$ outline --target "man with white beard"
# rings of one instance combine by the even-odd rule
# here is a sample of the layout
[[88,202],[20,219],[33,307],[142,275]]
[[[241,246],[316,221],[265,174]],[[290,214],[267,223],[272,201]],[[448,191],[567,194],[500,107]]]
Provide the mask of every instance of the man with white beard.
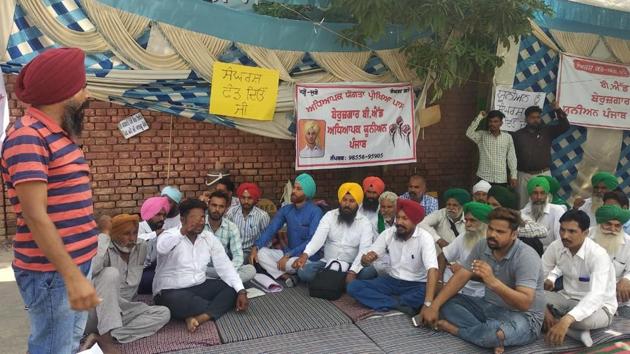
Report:
[[[443,283],[447,282],[453,274],[461,270],[470,253],[480,240],[485,240],[488,220],[488,216],[493,209],[490,205],[478,202],[470,202],[464,205],[465,230],[464,234],[459,236],[450,244],[442,249],[442,253],[438,257],[439,272],[438,275],[438,282],[444,278]],[[471,280],[458,292],[466,295],[478,297],[483,297],[485,292],[485,285],[481,282]]]
[[584,200],[583,205],[579,206],[577,200],[574,208],[578,207],[588,215],[590,219],[591,225],[595,225],[596,221],[595,214],[596,210],[604,204],[603,197],[605,193],[612,191],[618,187],[619,183],[617,177],[611,173],[607,172],[598,172],[593,175],[591,179],[592,188],[593,190],[591,198]]
[[[611,192],[607,192],[603,197],[604,205],[616,205],[624,209],[629,209],[629,200],[623,191],[617,189]],[[623,229],[625,233],[630,235],[630,220],[623,225]]]
[[550,185],[547,179],[543,176],[538,176],[529,180],[527,187],[528,193],[530,197],[530,201],[521,211],[522,214],[538,223],[545,225],[548,231],[547,237],[541,239],[544,249],[555,240],[558,238],[560,225],[559,220],[565,211],[563,207],[549,202],[549,197]]
[[596,219],[598,226],[591,228],[590,237],[599,245],[606,250],[611,259],[615,270],[616,282],[616,292],[619,305],[617,311],[617,315],[630,319],[630,236],[624,232],[622,227],[630,218],[630,210],[624,209],[616,205],[605,205],[596,210]]

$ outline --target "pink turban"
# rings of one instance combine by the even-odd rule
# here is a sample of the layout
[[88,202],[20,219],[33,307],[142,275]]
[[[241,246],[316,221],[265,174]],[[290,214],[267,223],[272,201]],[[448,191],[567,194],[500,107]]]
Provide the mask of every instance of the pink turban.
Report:
[[170,209],[170,205],[167,197],[150,197],[142,204],[140,212],[142,220],[146,221],[156,216],[159,212],[163,210],[167,213]]

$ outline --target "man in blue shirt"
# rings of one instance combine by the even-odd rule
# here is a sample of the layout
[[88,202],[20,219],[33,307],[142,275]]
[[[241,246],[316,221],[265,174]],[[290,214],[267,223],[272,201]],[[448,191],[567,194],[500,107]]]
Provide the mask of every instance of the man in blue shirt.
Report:
[[[311,201],[317,188],[311,176],[305,173],[296,177],[291,196],[291,204],[285,206],[280,209],[252,247],[250,257],[250,263],[258,262],[274,279],[283,279],[287,287],[294,287],[297,283],[296,271],[291,265],[303,252],[306,246],[311,239],[317,228],[322,215],[322,210]],[[275,234],[287,223],[288,246],[281,249],[273,249],[266,247],[270,242]],[[309,258],[313,261],[317,261],[322,256],[319,252]]]

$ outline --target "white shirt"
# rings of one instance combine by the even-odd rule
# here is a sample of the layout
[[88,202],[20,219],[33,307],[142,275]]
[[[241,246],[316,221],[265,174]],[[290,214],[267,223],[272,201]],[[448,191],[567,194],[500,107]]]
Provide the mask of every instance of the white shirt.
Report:
[[[433,236],[434,242],[437,242],[440,238],[450,243],[457,237],[452,230],[446,208],[442,208],[426,216],[418,226],[426,230]],[[457,220],[452,220],[460,235],[465,232],[465,226],[464,215],[463,211],[461,217]]]
[[578,304],[568,313],[577,321],[581,321],[603,307],[607,308],[611,314],[615,313],[618,305],[616,297],[616,286],[614,270],[606,250],[591,239],[587,237],[574,257],[559,239],[551,243],[542,257],[543,269],[547,279],[553,282],[561,275],[563,275],[563,289],[559,293],[570,299],[579,300]]
[[[432,268],[437,270],[438,266],[435,248],[433,238],[426,230],[419,228],[415,228],[414,232],[408,240],[403,241],[396,238],[396,227],[389,227],[380,234],[376,242],[360,255],[373,251],[378,255],[379,259],[388,254],[391,262],[391,269],[388,275],[400,280],[418,282],[427,282],[427,271]],[[359,262],[359,270],[362,267]]]
[[239,276],[227,255],[219,239],[214,236],[211,231],[205,230],[197,236],[194,245],[186,236],[182,235],[179,228],[173,228],[163,232],[157,240],[157,265],[153,285],[153,294],[157,295],[163,289],[178,289],[187,288],[201,284],[206,280],[206,272],[207,266],[211,261],[220,278],[237,292],[244,288]]
[[[618,250],[614,255],[609,255],[613,265],[615,271],[616,283],[617,283],[623,278],[630,280],[630,235],[624,233],[623,242],[622,246]],[[618,305],[621,306],[630,306],[630,300]],[[597,226],[591,228],[591,233],[590,237],[594,236],[593,232]]]
[[156,237],[157,237],[157,233],[151,229],[151,228],[147,222],[148,221],[142,221],[139,223],[138,232],[138,238],[143,240],[148,241]]
[[163,230],[165,230],[170,229],[176,227],[180,227],[181,225],[181,218],[179,213],[173,217],[164,219]]
[[308,145],[307,144],[300,152],[300,157],[303,158],[319,158],[324,156],[324,150],[322,150],[319,146],[315,145],[312,149],[308,147]]
[[[465,233],[455,238],[454,241],[444,248],[442,250],[444,256],[449,263],[455,262],[463,265],[468,258],[475,245],[473,245],[470,249],[466,249],[465,244]],[[471,280],[459,292],[463,294],[476,297],[483,297],[485,293],[485,283]],[[444,273],[444,284],[454,274],[447,268]]]
[[592,198],[588,198],[584,200],[584,204],[578,209],[582,211],[583,211],[589,216],[590,220],[590,226],[594,226],[598,225],[593,211],[592,210]]
[[338,222],[339,209],[335,209],[326,213],[321,219],[316,231],[304,251],[309,257],[318,252],[324,246],[324,252],[322,260],[327,263],[333,260],[337,260],[352,264],[351,270],[358,273],[360,269],[360,258],[364,254],[366,249],[372,244],[373,234],[373,230],[367,218],[358,212],[353,223],[349,227],[347,224]]
[[560,225],[559,218],[565,213],[565,209],[561,206],[549,203],[548,202],[544,210],[544,214],[537,220],[533,216],[531,211],[532,205],[531,200],[521,211],[521,213],[535,221],[537,223],[544,225],[548,231],[547,237],[541,239],[544,250],[553,242],[559,238]]
[[363,214],[368,220],[374,231],[374,238],[372,241],[373,243],[378,235],[377,228],[378,230],[378,211],[379,209],[377,207],[377,211],[373,212],[374,211],[368,211],[363,208],[362,204],[359,208],[359,213]]

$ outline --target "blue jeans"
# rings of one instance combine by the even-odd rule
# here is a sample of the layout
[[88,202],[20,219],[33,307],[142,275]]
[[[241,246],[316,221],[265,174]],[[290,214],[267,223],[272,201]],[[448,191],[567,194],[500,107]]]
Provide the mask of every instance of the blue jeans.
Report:
[[494,348],[500,344],[496,334],[499,329],[503,331],[505,338],[503,342],[505,346],[530,344],[535,341],[540,334],[542,321],[534,318],[532,314],[524,312],[510,310],[490,303],[481,298],[458,294],[443,305],[440,310],[440,316],[460,329],[457,335],[464,340],[481,347]]
[[[30,325],[30,333],[28,341],[28,354],[38,354],[42,353],[59,354],[77,353],[79,347],[79,343],[84,331],[87,320],[88,311],[77,312],[70,308],[64,281],[59,272],[41,272],[19,269],[14,267],[15,278],[23,300],[28,310]],[[79,266],[80,270],[89,278],[91,274],[91,260]]]
[[[385,311],[402,306],[407,306],[413,310],[417,310],[423,305],[425,297],[425,289],[426,283],[400,280],[387,275],[370,280],[357,280],[350,283],[347,288],[348,294],[364,305],[375,310],[381,311]],[[396,300],[395,296],[399,297]]]
[[[313,261],[315,262],[308,261],[303,268],[298,270],[298,276],[300,281],[308,283],[312,281],[315,277],[317,273],[325,268],[326,263],[322,261]],[[357,274],[357,279],[372,279],[377,276],[377,272],[373,266],[365,267]],[[337,269],[337,265],[333,265],[330,269]]]

